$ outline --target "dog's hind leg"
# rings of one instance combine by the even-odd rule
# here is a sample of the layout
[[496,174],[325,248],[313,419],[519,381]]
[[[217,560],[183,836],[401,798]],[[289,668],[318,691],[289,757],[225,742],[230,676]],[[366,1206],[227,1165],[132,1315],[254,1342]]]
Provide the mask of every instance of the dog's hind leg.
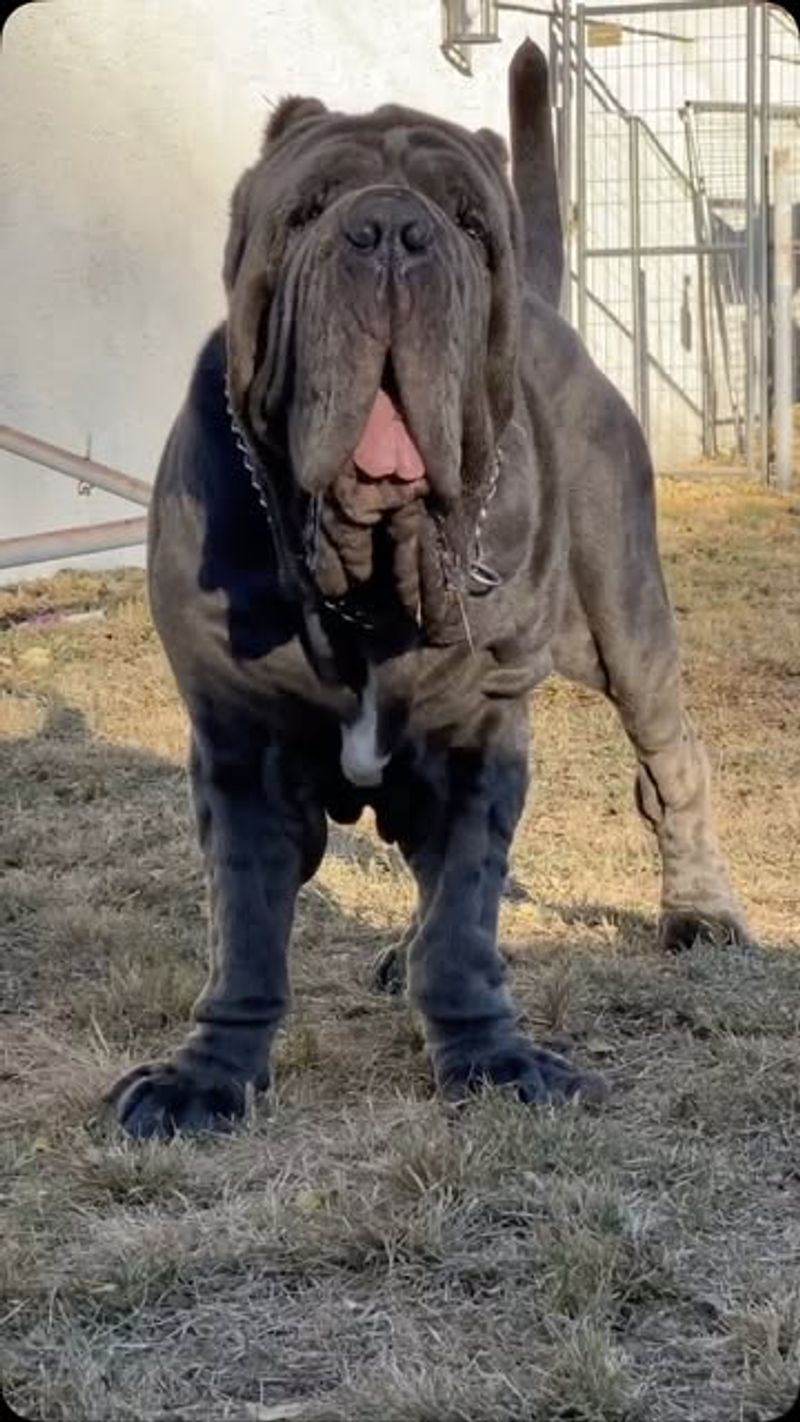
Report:
[[644,662],[641,678],[634,673],[630,683],[612,680],[612,696],[639,761],[635,788],[637,808],[656,835],[662,862],[662,897],[659,939],[665,949],[676,950],[691,946],[698,939],[744,943],[750,940],[747,927],[731,886],[714,825],[709,764],[706,751],[682,705],[677,656],[658,679]]
[[733,893],[714,825],[707,754],[684,708],[674,622],[654,549],[647,575],[611,602],[611,594],[624,592],[615,578],[609,587],[594,583],[591,613],[584,616],[576,599],[554,653],[557,669],[570,678],[606,692],[616,708],[638,759],[635,791],[637,807],[657,839],[662,863],[660,942],[669,951],[691,946],[697,939],[744,943],[750,941],[745,919]]

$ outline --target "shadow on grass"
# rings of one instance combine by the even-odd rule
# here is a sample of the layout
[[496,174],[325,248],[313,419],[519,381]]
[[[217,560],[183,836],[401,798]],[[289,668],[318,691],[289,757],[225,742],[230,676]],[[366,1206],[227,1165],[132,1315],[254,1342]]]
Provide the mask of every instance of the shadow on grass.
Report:
[[[92,736],[82,711],[56,700],[36,735],[0,742],[0,1012],[28,1014],[48,1008],[82,1023],[99,1008],[98,1022],[106,1033],[113,1001],[111,1033],[127,1024],[155,1031],[185,1018],[204,979],[206,956],[205,885],[184,768],[147,751],[110,744]],[[307,961],[318,950],[385,946],[397,933],[381,934],[344,910],[325,887],[315,883],[300,893],[295,946]],[[336,828],[331,837],[333,854],[359,865],[382,851],[364,836]],[[366,960],[363,975],[366,986],[371,960]],[[147,994],[160,999],[147,1007]]]
[[[162,1054],[184,1034],[206,975],[206,894],[183,767],[145,751],[108,744],[92,736],[82,714],[69,705],[53,704],[38,735],[0,743],[0,1011],[84,1039],[100,1036],[114,1061]],[[575,1041],[611,1033],[614,1054],[646,1031],[689,1031],[703,1040],[723,1030],[746,1036],[771,1031],[781,1040],[790,1029],[789,994],[779,984],[795,984],[799,965],[794,954],[755,955],[692,952],[684,959],[666,959],[656,951],[656,921],[647,914],[603,904],[542,903],[553,924],[528,945],[510,945],[513,989],[521,1011],[540,1037]],[[284,1035],[284,1067],[293,1073],[310,1070],[310,1086],[324,1092],[339,1071],[353,1087],[376,1073],[386,1086],[405,1077],[422,1042],[409,1014],[372,992],[374,962],[398,937],[397,923],[375,922],[373,869],[381,903],[400,885],[401,856],[363,833],[332,827],[330,852],[343,868],[341,898],[321,881],[312,882],[300,895],[290,958],[294,1000]],[[512,882],[511,898],[528,891]]]
[[543,902],[540,907],[558,917],[565,926],[579,925],[589,928],[596,928],[610,925],[618,929],[623,938],[637,939],[649,936],[655,942],[657,931],[657,916],[601,903],[572,904],[560,902]]

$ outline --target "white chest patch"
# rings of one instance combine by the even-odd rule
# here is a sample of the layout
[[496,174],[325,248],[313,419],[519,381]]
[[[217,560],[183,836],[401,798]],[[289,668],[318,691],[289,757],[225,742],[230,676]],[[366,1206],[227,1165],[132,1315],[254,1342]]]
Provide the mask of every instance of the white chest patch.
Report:
[[355,722],[342,727],[342,748],[340,760],[342,771],[351,783],[360,786],[373,786],[381,784],[383,771],[390,757],[378,754],[378,712],[376,682],[374,671],[370,666],[367,682],[361,694],[359,712]]

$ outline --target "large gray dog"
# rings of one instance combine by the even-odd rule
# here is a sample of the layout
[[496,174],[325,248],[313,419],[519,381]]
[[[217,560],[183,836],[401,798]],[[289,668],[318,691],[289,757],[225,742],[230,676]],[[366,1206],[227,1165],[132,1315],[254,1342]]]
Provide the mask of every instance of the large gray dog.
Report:
[[511,186],[503,140],[393,105],[359,117],[330,112],[312,98],[284,100],[269,123],[261,156],[236,187],[224,267],[230,312],[203,350],[162,461],[153,497],[149,569],[153,615],[191,719],[191,781],[210,888],[212,969],[187,1042],[172,1060],[130,1072],[110,1093],[120,1123],[135,1137],[223,1127],[244,1112],[248,1086],[267,1086],[271,1044],[288,1002],[287,952],[296,896],[325,853],[327,816],[350,823],[372,805],[382,837],[399,845],[418,885],[418,908],[400,958],[383,967],[387,983],[405,973],[410,1001],[422,1016],[437,1084],[452,1097],[484,1082],[506,1084],[529,1103],[599,1093],[602,1084],[521,1034],[497,945],[498,912],[511,842],[527,790],[530,693],[554,669],[611,697],[636,752],[638,809],[656,833],[663,863],[661,942],[675,949],[704,934],[746,937],[713,830],[706,756],[683,710],[674,626],[657,552],[652,468],[638,422],[556,311],[562,275],[562,245],[544,57],[526,42],[510,66]]

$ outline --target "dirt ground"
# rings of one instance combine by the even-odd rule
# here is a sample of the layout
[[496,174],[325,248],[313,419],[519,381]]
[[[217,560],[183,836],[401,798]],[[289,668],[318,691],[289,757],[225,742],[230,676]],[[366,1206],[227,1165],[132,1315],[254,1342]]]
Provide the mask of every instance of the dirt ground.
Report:
[[495,1094],[460,1112],[435,1102],[418,1026],[404,1004],[375,997],[368,988],[372,958],[404,926],[412,891],[396,853],[377,844],[369,824],[336,833],[319,878],[304,891],[293,945],[295,1007],[279,1042],[276,1090],[241,1133],[224,1140],[133,1147],[112,1134],[97,1111],[100,1095],[121,1070],[178,1042],[204,975],[204,900],[183,772],[185,722],[147,616],[140,574],[74,575],[0,592],[0,1342],[5,1395],[20,1413],[59,1422],[162,1418],[324,1422],[762,1422],[789,1406],[800,1372],[800,501],[710,478],[662,481],[660,499],[665,565],[681,626],[690,706],[713,752],[720,831],[760,948],[693,952],[669,961],[655,951],[656,868],[653,848],[632,809],[632,763],[611,710],[590,694],[552,681],[535,698],[537,782],[516,845],[502,928],[519,1001],[536,1030],[607,1073],[615,1089],[607,1107],[530,1112]]

